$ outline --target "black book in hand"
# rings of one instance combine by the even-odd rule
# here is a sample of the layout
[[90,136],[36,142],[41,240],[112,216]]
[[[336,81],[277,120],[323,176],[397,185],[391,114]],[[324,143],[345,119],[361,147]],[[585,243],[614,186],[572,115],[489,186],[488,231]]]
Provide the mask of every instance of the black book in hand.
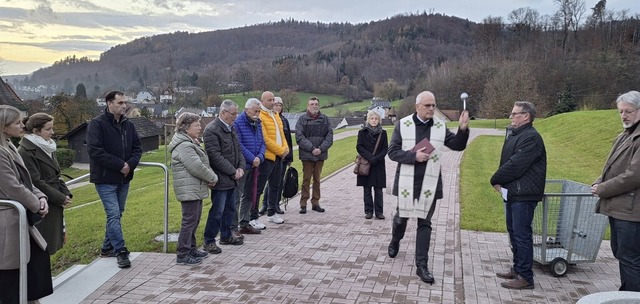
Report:
[[421,149],[426,148],[423,152],[429,154],[431,154],[435,149],[435,148],[430,142],[427,138],[425,138],[422,140],[417,144],[409,151],[414,152],[416,152]]

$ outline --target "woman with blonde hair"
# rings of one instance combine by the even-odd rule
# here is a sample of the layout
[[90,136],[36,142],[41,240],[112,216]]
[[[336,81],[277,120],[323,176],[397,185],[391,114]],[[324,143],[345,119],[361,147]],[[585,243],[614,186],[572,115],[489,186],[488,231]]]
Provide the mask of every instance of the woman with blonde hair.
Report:
[[62,210],[71,203],[72,195],[65,183],[61,178],[61,171],[56,154],[56,142],[52,139],[53,133],[53,117],[45,113],[37,113],[23,119],[25,134],[20,142],[18,151],[30,173],[33,185],[48,196],[49,212],[45,218],[36,226],[47,242],[47,250],[51,256],[64,246],[65,239],[64,215]]
[[[384,219],[383,208],[383,193],[382,189],[386,187],[386,174],[385,159],[388,149],[388,144],[387,133],[381,126],[381,119],[379,114],[373,111],[369,111],[367,115],[367,120],[364,126],[358,133],[356,149],[359,155],[369,161],[371,165],[369,175],[365,176],[361,175],[357,175],[357,186],[362,186],[364,191],[364,210],[366,219],[372,219],[374,212],[377,219]],[[375,195],[372,198],[372,187]]]
[[177,251],[177,265],[191,265],[200,264],[203,258],[207,257],[208,253],[197,249],[195,233],[201,219],[203,199],[209,197],[209,190],[218,182],[218,177],[210,167],[208,157],[199,140],[201,129],[200,116],[192,113],[185,112],[178,117],[175,134],[172,139],[168,148],[171,153],[171,160],[174,182],[174,191],[182,206],[182,225],[179,233]]
[[[49,209],[46,196],[32,184],[29,172],[11,141],[12,137],[20,137],[23,130],[23,125],[20,111],[14,107],[6,105],[0,105],[0,181],[0,199],[17,201],[29,211],[45,217]],[[20,258],[19,215],[17,211],[11,207],[0,206],[0,231],[3,235],[0,239],[0,280],[0,304],[19,303],[19,262]],[[27,245],[29,261],[27,267],[27,298],[30,302],[53,293],[50,262],[46,249],[46,243],[39,232],[35,227],[29,226],[30,241]]]

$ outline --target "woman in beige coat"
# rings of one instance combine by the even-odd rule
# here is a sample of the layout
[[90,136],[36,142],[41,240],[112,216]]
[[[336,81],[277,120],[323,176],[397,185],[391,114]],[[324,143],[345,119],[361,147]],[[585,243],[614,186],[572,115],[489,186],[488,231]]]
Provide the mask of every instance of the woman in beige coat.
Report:
[[[17,201],[31,212],[44,216],[48,213],[47,196],[33,186],[29,173],[15,147],[10,141],[10,137],[19,137],[22,133],[23,126],[20,111],[14,107],[0,104],[0,181],[0,199]],[[0,303],[18,303],[19,297],[19,243],[19,216],[17,211],[10,207],[0,207],[0,283]],[[36,228],[32,226],[28,228],[30,233],[29,253],[29,260],[27,268],[27,299],[32,301],[53,293],[49,255],[46,250],[46,243]]]

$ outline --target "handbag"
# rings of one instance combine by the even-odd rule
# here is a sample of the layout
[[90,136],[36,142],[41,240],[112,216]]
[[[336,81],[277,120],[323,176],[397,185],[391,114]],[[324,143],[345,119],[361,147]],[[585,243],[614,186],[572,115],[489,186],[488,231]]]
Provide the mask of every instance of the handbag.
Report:
[[[370,172],[371,164],[367,159],[358,154],[355,159],[354,164],[355,162],[354,173],[354,174],[364,176],[368,176]],[[374,148],[373,153],[375,155],[381,139],[382,131],[379,135]]]
[[27,209],[26,212],[27,219],[29,226],[34,226],[42,222],[43,218],[40,214],[36,213],[33,212]]

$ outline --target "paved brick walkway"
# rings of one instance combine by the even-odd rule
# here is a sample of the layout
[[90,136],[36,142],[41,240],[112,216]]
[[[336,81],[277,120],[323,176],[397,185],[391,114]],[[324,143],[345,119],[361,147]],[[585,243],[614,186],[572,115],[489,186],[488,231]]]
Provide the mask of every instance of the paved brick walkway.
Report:
[[[597,292],[617,290],[618,281],[617,266],[607,241],[603,242],[597,262],[571,267],[566,277],[554,278],[545,267],[534,265],[536,284],[535,290],[511,291],[499,287],[500,279],[496,278],[494,273],[509,267],[510,255],[506,234],[465,231],[459,230],[458,167],[462,152],[447,152],[443,171],[445,198],[438,202],[438,208],[433,219],[433,234],[429,265],[436,279],[435,285],[424,284],[414,275],[415,220],[410,220],[405,238],[395,259],[389,258],[386,253],[391,231],[391,220],[395,206],[395,197],[385,193],[385,220],[364,220],[361,186],[357,187],[350,167],[327,178],[322,184],[323,198],[320,203],[326,210],[325,214],[309,211],[306,215],[298,214],[298,198],[293,198],[284,217],[286,222],[281,225],[267,223],[268,228],[260,235],[247,235],[243,246],[222,246],[223,252],[205,259],[202,265],[190,267],[175,265],[175,254],[143,253],[134,260],[132,268],[121,271],[86,299],[84,303],[380,303],[574,303],[584,295]],[[387,186],[392,186],[395,163],[387,160]],[[498,134],[503,132],[472,130],[474,136],[485,133]]]

